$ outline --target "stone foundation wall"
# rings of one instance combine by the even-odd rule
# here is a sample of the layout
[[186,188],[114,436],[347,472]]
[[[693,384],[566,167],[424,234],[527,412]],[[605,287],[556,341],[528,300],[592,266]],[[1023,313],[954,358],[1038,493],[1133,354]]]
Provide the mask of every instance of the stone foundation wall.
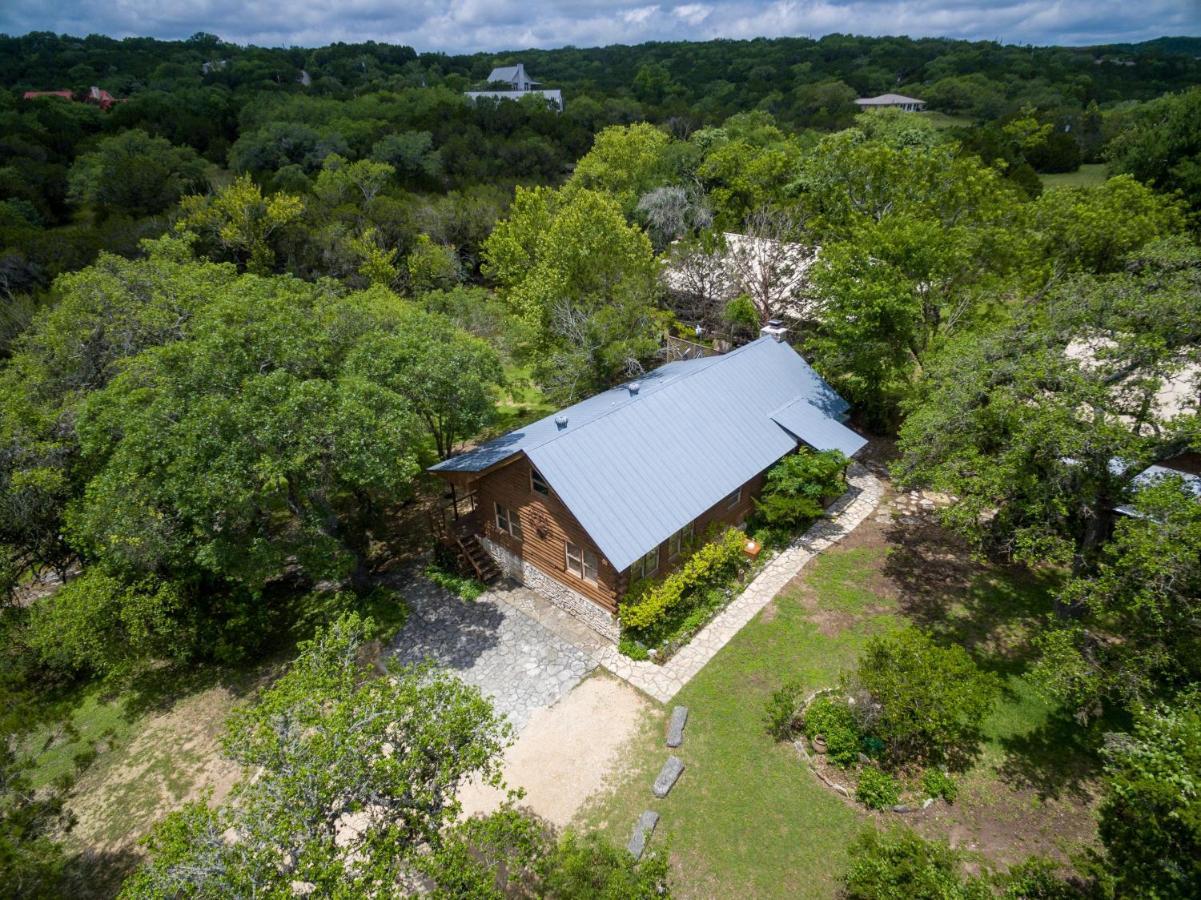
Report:
[[619,640],[619,626],[616,618],[595,602],[519,557],[489,538],[481,537],[480,542],[506,576],[510,577],[542,595],[555,605],[578,618],[605,638],[615,643]]

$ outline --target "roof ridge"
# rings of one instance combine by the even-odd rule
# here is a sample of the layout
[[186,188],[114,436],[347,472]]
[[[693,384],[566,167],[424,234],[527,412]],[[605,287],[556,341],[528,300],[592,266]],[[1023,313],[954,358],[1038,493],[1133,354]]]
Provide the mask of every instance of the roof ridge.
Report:
[[[628,402],[622,403],[600,413],[570,431],[566,429],[558,430],[543,440],[522,449],[522,451],[545,446],[569,434],[576,434],[589,426],[606,418],[610,415],[628,408],[637,401],[629,398]],[[699,367],[690,371],[681,373],[660,384],[652,386],[651,394],[657,394],[666,388],[690,377],[710,371],[714,366],[710,365],[703,368]],[[766,338],[759,338],[726,353],[718,355],[718,363],[732,358],[748,348],[757,344]],[[562,409],[539,421],[556,418],[563,413]],[[696,360],[681,360],[678,362],[698,362],[706,357],[702,357]],[[631,378],[625,385],[637,382],[639,378]],[[623,385],[619,385],[605,391],[616,390]]]

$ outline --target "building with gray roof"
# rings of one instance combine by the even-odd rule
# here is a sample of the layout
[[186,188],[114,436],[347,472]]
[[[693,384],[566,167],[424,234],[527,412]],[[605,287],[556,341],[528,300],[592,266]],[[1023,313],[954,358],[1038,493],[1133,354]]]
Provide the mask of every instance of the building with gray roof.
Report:
[[783,328],[768,328],[760,339],[724,355],[673,362],[436,465],[430,470],[472,497],[474,512],[459,523],[459,540],[478,540],[502,569],[537,588],[545,578],[558,582],[545,593],[569,591],[613,614],[630,580],[663,571],[681,551],[683,534],[691,538],[713,523],[737,523],[749,514],[767,468],[802,445],[854,455],[867,441],[845,425],[849,406],[781,337]]

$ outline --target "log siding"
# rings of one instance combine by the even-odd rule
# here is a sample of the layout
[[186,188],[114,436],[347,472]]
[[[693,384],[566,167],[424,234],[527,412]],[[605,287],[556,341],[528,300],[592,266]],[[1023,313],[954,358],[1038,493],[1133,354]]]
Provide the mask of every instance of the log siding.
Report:
[[[485,536],[556,580],[586,596],[612,614],[616,614],[620,600],[629,586],[631,569],[617,572],[571,513],[556,496],[552,484],[549,496],[534,490],[531,476],[532,464],[523,454],[512,461],[483,475],[475,484]],[[760,473],[741,486],[740,500],[731,507],[725,497],[693,522],[695,538],[700,539],[711,525],[740,525],[750,514],[764,482],[764,474]],[[596,554],[599,563],[596,581],[582,579],[567,569],[566,546],[568,542]],[[519,519],[523,539],[519,540],[496,526],[496,504],[500,504]],[[681,557],[671,558],[669,537],[659,547],[660,564],[653,576],[660,577],[679,564]]]

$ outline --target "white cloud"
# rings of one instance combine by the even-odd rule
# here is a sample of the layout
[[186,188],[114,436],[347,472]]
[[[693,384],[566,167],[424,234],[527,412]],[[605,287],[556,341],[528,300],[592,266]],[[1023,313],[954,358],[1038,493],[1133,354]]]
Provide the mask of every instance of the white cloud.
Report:
[[689,3],[675,7],[672,11],[673,15],[682,20],[689,25],[694,27],[700,25],[709,15],[711,11],[710,7],[706,5],[697,3]]
[[643,24],[650,18],[659,11],[659,5],[650,5],[625,11],[622,15],[622,20],[628,24],[635,25],[639,25]]
[[1143,40],[1164,34],[1201,34],[1201,2],[1197,0],[1039,0],[724,0],[648,5],[641,0],[358,0],[61,0],[0,0],[0,32],[19,34],[38,29],[73,34],[97,33],[182,38],[203,30],[243,44],[316,46],[332,42],[373,40],[409,44],[421,51],[463,52],[571,45],[586,46],[647,41],[793,35],[819,36],[831,32],[993,39],[1014,43],[1096,43]]

